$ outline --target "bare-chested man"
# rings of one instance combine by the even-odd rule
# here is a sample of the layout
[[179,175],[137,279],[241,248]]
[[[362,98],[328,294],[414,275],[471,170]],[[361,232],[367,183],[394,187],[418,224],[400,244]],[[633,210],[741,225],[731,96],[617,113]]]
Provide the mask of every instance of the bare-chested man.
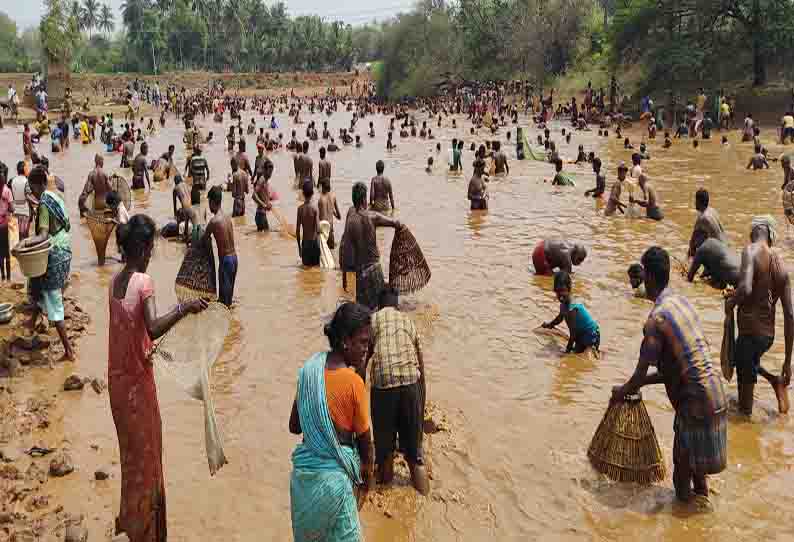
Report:
[[555,240],[542,240],[536,246],[532,255],[533,266],[537,275],[552,275],[555,269],[559,269],[566,272],[571,273],[574,265],[578,266],[584,261],[587,255],[587,249],[581,244]]
[[494,153],[493,157],[495,166],[495,174],[509,174],[509,167],[506,154],[501,149],[501,143],[498,141],[494,141],[493,146]]
[[257,206],[255,217],[258,232],[269,230],[269,225],[266,212],[272,209],[272,205],[270,201],[269,186],[269,181],[272,175],[274,168],[273,162],[266,158],[261,167],[262,174],[255,183],[254,190],[252,197]]
[[106,206],[106,196],[111,190],[111,188],[107,174],[103,170],[104,161],[103,157],[97,154],[95,157],[95,169],[89,174],[83,190],[78,200],[78,205],[81,217],[85,215],[88,211],[86,204],[87,198],[93,193],[94,198],[93,209],[96,213],[104,210]]
[[624,162],[621,162],[618,167],[618,181],[612,186],[608,201],[604,212],[605,216],[612,216],[618,210],[625,213],[626,205],[620,200],[624,187],[628,168]]
[[769,170],[770,166],[766,157],[763,152],[762,146],[760,144],[756,144],[754,149],[755,153],[750,159],[746,169],[760,170],[765,168]]
[[340,248],[340,257],[343,272],[352,271],[356,273],[356,302],[373,310],[378,308],[381,293],[386,286],[383,272],[379,258],[379,252],[376,239],[376,227],[402,228],[401,223],[379,213],[367,210],[367,188],[363,183],[359,182],[353,186],[352,195],[353,206],[347,213],[343,244]]
[[698,247],[708,238],[715,238],[727,245],[728,239],[721,223],[717,212],[713,207],[709,207],[709,192],[702,188],[696,192],[695,199],[695,206],[699,214],[694,226],[692,235],[690,240],[688,256],[693,258]]
[[470,210],[488,210],[488,194],[485,179],[483,178],[485,163],[481,158],[477,158],[473,164],[474,172],[472,177],[469,183],[467,196],[470,201]]
[[663,218],[663,214],[658,204],[657,192],[654,185],[648,182],[646,174],[640,173],[638,180],[638,184],[640,188],[645,196],[645,200],[637,200],[630,196],[629,201],[638,205],[646,209],[646,217],[654,220],[661,221]]
[[[750,239],[752,243],[743,250],[739,283],[734,296],[726,300],[726,312],[738,306],[737,317],[738,332],[735,359],[739,397],[739,407],[743,414],[751,416],[753,408],[753,392],[759,374],[771,384],[776,395],[780,413],[786,413],[789,407],[788,388],[791,378],[791,358],[794,339],[794,313],[789,275],[778,253],[772,249],[776,237],[774,217],[769,216],[753,217]],[[761,366],[761,358],[774,343],[776,306],[778,299],[782,301],[784,320],[785,356],[780,376],[773,375]]]
[[389,179],[383,176],[385,165],[382,160],[378,160],[376,164],[376,171],[377,175],[371,179],[370,196],[370,206],[373,211],[383,213],[394,210],[395,206],[391,182]]
[[148,144],[145,142],[141,144],[139,153],[134,159],[132,167],[133,171],[132,184],[132,189],[145,189],[144,178],[151,191],[151,181],[148,170],[147,165]]
[[330,178],[323,178],[320,183],[322,193],[318,201],[319,220],[329,222],[330,226],[330,230],[327,242],[328,246],[332,251],[335,247],[334,224],[334,218],[341,221],[341,216],[335,195],[331,190]]
[[210,237],[214,237],[216,243],[219,263],[218,272],[218,281],[219,301],[229,307],[232,303],[238,265],[238,259],[236,254],[234,236],[234,228],[231,219],[222,212],[222,196],[223,192],[221,186],[213,186],[208,193],[209,209],[215,215],[208,224],[201,242],[206,243],[211,242]]
[[[181,223],[185,221],[184,239],[187,244],[189,241],[192,228],[198,225],[198,218],[196,212],[191,203],[191,198],[190,193],[181,175],[177,174],[174,179],[175,184],[172,195],[174,215],[177,225],[177,233]],[[180,204],[180,208],[177,207],[177,200]]]
[[318,179],[317,183],[321,188],[322,184],[322,181],[328,179],[330,187],[331,173],[331,166],[330,162],[326,158],[326,149],[323,147],[321,147],[319,152],[320,156],[320,160],[318,164]]
[[701,266],[705,269],[700,277],[716,288],[721,290],[729,286],[735,286],[739,283],[741,261],[739,255],[718,239],[712,238],[705,240],[697,250],[691,263],[687,276],[688,282],[693,282]]
[[250,161],[247,156],[246,151],[246,144],[245,140],[240,140],[238,144],[238,152],[236,156],[235,156],[237,160],[239,169],[244,172],[248,174],[249,178],[253,178],[254,173],[251,167]]
[[298,245],[298,249],[303,265],[307,267],[320,266],[320,247],[318,239],[319,229],[319,211],[316,205],[312,201],[314,190],[314,183],[310,180],[304,180],[302,190],[304,197],[304,203],[297,209],[296,228],[296,237]]
[[232,178],[231,183],[231,191],[233,199],[233,204],[232,217],[245,216],[245,197],[249,192],[250,177],[246,171],[241,170],[237,157],[233,157],[231,160]]

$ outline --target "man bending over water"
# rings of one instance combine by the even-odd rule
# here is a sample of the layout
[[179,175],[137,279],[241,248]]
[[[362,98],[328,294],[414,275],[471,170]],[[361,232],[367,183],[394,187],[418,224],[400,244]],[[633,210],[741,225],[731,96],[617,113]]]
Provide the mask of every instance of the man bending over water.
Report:
[[736,286],[739,282],[741,262],[738,255],[732,251],[729,247],[716,238],[711,238],[704,241],[696,251],[687,275],[687,280],[692,283],[701,266],[705,269],[700,277],[707,281],[714,287],[721,290],[729,286]]
[[584,261],[587,255],[587,250],[583,245],[576,243],[570,243],[565,241],[549,240],[542,240],[536,246],[532,255],[533,265],[535,269],[535,274],[540,275],[552,275],[555,269],[559,269],[571,273],[574,265],[578,266]]

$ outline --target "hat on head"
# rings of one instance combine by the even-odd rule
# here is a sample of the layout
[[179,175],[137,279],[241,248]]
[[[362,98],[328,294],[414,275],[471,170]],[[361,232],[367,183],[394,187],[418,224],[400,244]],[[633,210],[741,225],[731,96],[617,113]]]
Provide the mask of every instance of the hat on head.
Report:
[[617,169],[620,170],[628,170],[628,168],[625,162],[626,161],[621,161],[619,164]]

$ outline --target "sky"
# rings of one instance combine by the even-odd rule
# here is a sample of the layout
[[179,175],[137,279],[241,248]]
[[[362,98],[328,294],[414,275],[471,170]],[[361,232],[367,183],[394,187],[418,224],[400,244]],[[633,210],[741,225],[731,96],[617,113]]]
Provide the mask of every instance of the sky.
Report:
[[[399,12],[409,10],[414,4],[414,0],[348,0],[344,2],[332,3],[325,0],[284,0],[288,11],[293,15],[301,15],[316,14],[322,16],[329,20],[340,20],[352,24],[361,24],[377,19],[385,19]],[[10,16],[17,24],[22,29],[38,24],[45,3],[41,0],[0,0],[0,11],[4,12]],[[111,5],[117,14],[117,23],[120,19],[120,6],[124,0],[99,0]]]

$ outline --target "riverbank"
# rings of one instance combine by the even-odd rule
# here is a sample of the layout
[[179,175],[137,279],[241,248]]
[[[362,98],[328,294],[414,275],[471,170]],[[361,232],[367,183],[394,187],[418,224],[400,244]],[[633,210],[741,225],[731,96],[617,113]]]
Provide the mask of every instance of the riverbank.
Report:
[[[105,400],[105,384],[101,377],[78,376],[76,364],[62,361],[63,349],[55,329],[46,325],[43,316],[32,335],[25,324],[31,314],[23,281],[3,285],[0,302],[14,304],[14,316],[10,323],[0,326],[0,542],[49,541],[82,542],[87,533],[83,513],[78,502],[70,502],[57,494],[62,479],[68,477],[95,476],[95,466],[87,462],[76,464],[73,456],[70,435],[63,430],[63,420],[68,414],[66,394],[89,393]],[[67,290],[65,297],[66,326],[69,338],[79,354],[80,339],[88,332],[91,319],[78,302]],[[15,276],[19,278],[18,270],[14,269]],[[80,279],[73,275],[73,282]]]

